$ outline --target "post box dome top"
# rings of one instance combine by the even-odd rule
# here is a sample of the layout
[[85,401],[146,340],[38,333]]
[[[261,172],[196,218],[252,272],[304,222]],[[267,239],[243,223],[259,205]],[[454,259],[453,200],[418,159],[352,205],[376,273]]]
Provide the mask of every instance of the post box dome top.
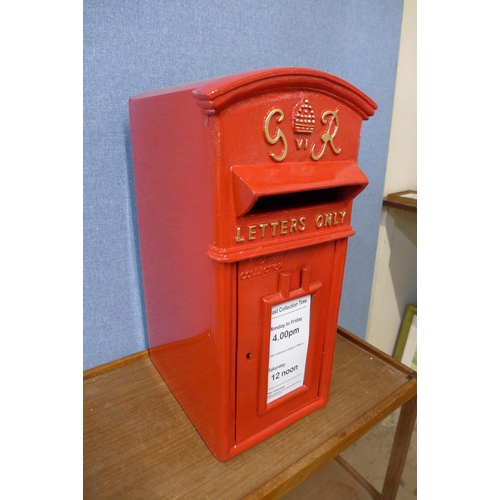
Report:
[[343,102],[357,112],[365,120],[372,116],[377,108],[376,103],[357,88],[344,80],[328,73],[313,69],[293,68],[276,68],[244,72],[201,82],[193,89],[193,95],[197,100],[199,106],[206,115],[216,115],[234,103],[271,91],[284,90],[299,90],[304,89],[321,92]]

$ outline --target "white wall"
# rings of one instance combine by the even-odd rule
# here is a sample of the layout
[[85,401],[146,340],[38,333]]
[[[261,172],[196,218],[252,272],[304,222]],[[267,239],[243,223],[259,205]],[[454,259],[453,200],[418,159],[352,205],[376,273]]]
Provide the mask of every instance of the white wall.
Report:
[[[392,356],[405,308],[408,303],[417,305],[417,214],[393,208],[384,208],[382,212],[371,299],[366,336],[366,340]],[[393,113],[384,194],[417,188],[417,154],[416,149],[417,139],[416,128],[417,124],[416,107],[416,58],[417,0],[405,0],[404,5],[400,47]]]
[[417,65],[416,61],[417,51],[417,0],[405,0],[404,3],[400,46],[393,113],[384,191],[384,195],[408,189],[417,190]]

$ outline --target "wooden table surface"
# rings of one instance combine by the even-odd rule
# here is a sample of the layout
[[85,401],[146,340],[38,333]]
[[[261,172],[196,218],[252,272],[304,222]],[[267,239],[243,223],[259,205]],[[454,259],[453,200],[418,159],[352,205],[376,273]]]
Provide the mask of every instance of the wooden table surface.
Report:
[[339,327],[333,367],[329,404],[226,463],[219,463],[208,449],[149,359],[144,358],[84,380],[84,499],[218,499],[243,499],[278,498],[323,466],[391,413],[416,395],[417,383],[412,371]]

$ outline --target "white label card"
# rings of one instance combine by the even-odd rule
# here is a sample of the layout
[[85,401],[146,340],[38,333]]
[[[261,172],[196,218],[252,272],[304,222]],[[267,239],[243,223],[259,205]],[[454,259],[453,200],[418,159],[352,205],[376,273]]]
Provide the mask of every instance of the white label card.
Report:
[[309,338],[310,324],[311,294],[282,303],[272,307],[271,314],[269,361],[268,382],[267,404],[287,394],[303,385],[305,372]]

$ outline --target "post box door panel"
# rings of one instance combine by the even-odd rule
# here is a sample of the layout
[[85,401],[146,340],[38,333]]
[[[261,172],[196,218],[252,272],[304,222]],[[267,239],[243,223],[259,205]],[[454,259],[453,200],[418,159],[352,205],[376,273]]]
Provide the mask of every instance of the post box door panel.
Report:
[[335,241],[324,244],[242,261],[238,265],[238,309],[236,399],[236,443],[240,442],[273,425],[305,406],[318,402],[324,340],[328,323],[329,301],[334,263]]

